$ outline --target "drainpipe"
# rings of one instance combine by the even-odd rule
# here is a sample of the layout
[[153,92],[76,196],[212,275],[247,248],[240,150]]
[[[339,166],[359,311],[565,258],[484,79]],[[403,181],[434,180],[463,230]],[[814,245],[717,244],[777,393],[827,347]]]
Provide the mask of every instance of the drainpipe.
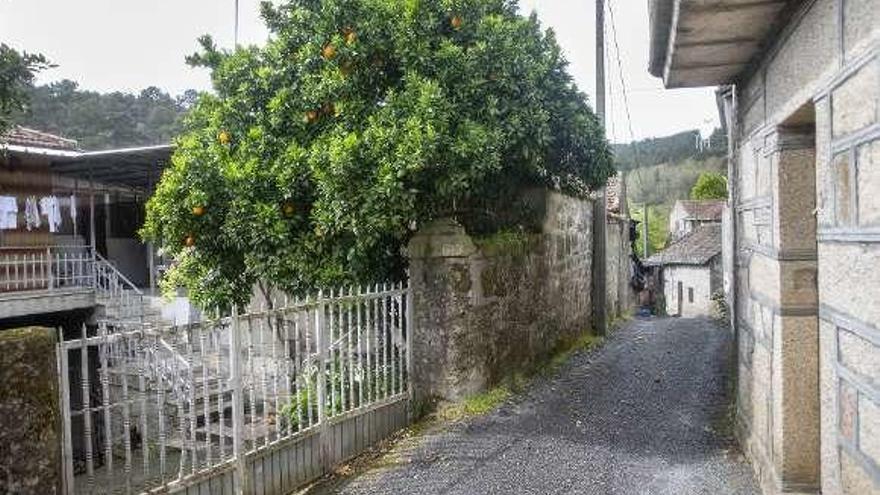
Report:
[[733,84],[719,88],[716,94],[722,124],[726,131],[728,142],[728,213],[727,219],[730,231],[730,249],[732,260],[732,272],[729,279],[730,286],[728,299],[730,323],[736,339],[739,337],[738,326],[739,317],[737,300],[738,294],[738,286],[737,273],[738,261],[737,208],[739,195],[738,186],[738,111],[738,104],[736,96],[736,88]]

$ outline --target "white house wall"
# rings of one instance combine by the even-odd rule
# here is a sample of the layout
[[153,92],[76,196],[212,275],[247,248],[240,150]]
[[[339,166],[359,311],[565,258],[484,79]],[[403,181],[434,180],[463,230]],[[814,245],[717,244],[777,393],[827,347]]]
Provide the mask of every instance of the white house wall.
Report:
[[[664,292],[667,314],[685,317],[707,316],[711,314],[711,296],[712,292],[711,271],[709,266],[670,265],[663,268],[664,286]],[[681,313],[679,309],[678,285],[680,281],[682,285]],[[693,290],[693,302],[689,297],[689,290]]]

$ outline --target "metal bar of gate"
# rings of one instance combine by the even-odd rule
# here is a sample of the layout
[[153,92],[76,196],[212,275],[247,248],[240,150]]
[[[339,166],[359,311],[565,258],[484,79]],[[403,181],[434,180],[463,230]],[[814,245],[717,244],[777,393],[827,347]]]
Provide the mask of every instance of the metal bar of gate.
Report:
[[70,392],[68,351],[63,345],[64,338],[63,329],[59,329],[59,337],[60,341],[57,345],[57,357],[59,369],[60,385],[60,399],[62,422],[62,441],[63,485],[62,484],[63,493],[68,494],[73,493],[74,489],[74,482],[72,444],[72,433],[70,409]]

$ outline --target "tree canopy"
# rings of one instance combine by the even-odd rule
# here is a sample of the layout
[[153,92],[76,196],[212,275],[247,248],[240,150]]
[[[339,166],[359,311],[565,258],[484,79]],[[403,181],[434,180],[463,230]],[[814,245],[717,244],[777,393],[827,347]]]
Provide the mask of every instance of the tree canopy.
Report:
[[727,186],[727,181],[726,177],[719,173],[709,172],[704,172],[699,177],[691,190],[690,197],[695,200],[726,199],[728,195]]
[[15,119],[19,124],[76,139],[82,149],[95,150],[163,144],[168,143],[182,131],[183,116],[197,99],[197,94],[193,89],[175,97],[155,87],[149,87],[136,94],[120,92],[104,93],[80,89],[75,81],[63,80],[31,88],[28,92],[30,103]]
[[201,39],[203,51],[191,57],[190,63],[210,67],[216,95],[201,95],[191,112],[171,164],[149,204],[143,233],[177,261],[163,282],[166,288],[183,285],[201,307],[216,307],[247,301],[254,285],[263,281],[293,294],[321,285],[378,281],[403,274],[402,246],[419,223],[459,210],[509,185],[544,185],[578,196],[603,183],[614,169],[601,125],[572,81],[552,32],[542,32],[536,17],[520,17],[512,0],[293,0],[276,7],[264,1],[261,12],[273,36],[265,47],[249,47],[230,52],[218,50],[209,36]]
[[44,56],[38,54],[20,53],[7,45],[0,43],[0,135],[4,134],[12,124],[12,118],[26,107],[28,102],[29,90],[37,73],[52,66]]

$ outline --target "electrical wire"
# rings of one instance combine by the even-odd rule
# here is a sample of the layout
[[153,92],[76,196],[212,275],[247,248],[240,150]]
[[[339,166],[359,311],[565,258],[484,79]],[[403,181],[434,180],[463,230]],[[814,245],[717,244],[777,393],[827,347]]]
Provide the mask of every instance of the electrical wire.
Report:
[[[633,169],[639,170],[638,164],[641,162],[638,145],[633,128],[631,113],[628,98],[628,93],[625,78],[622,67],[621,56],[617,33],[615,16],[612,4],[612,0],[606,0],[605,4],[609,15],[616,63],[617,65],[619,79],[627,123],[627,127],[634,153],[634,164]],[[643,186],[640,175],[637,171],[636,178],[639,182],[639,188]]]

